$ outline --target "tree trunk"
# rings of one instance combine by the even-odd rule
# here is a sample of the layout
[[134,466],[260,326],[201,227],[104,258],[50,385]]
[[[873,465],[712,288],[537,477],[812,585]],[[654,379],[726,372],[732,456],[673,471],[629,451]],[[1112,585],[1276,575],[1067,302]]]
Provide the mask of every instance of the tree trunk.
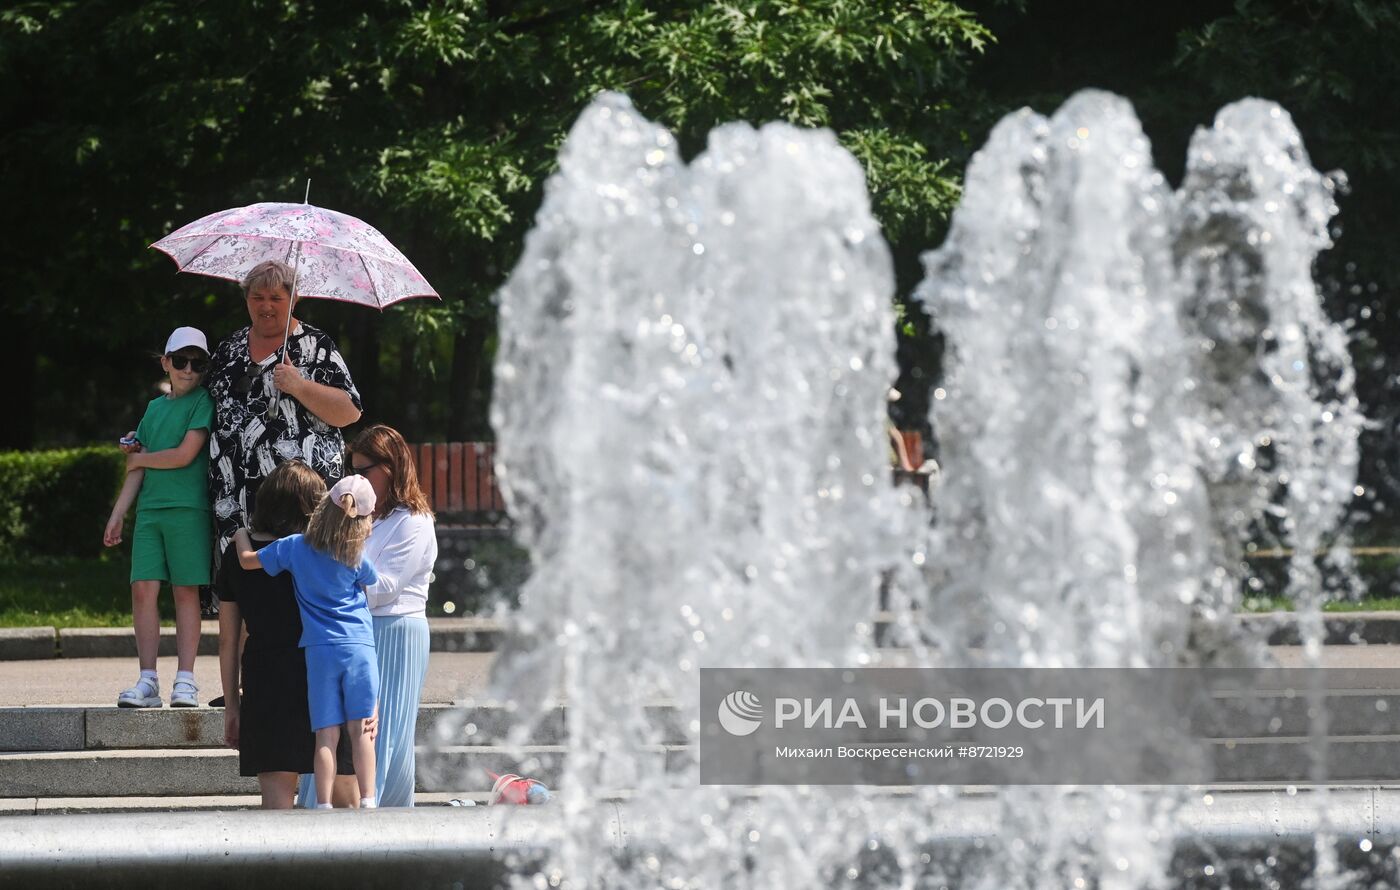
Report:
[[399,381],[395,391],[395,414],[398,418],[393,424],[409,442],[425,442],[420,416],[419,403],[419,379],[415,359],[416,344],[412,341],[410,336],[406,334],[400,350],[399,373]]
[[[6,381],[7,393],[4,423],[0,424],[0,450],[26,450],[34,447],[37,402],[36,395],[36,372],[37,356],[34,337],[17,336],[12,338],[8,346],[0,352],[0,378]],[[7,314],[0,318],[5,330],[16,332],[25,330],[25,321]]]
[[360,393],[366,418],[380,417],[385,406],[381,401],[380,328],[384,319],[377,313],[372,315],[368,312],[358,315],[351,334],[353,362],[352,377]]
[[486,437],[489,420],[486,394],[480,391],[482,375],[481,370],[487,359],[485,347],[490,331],[490,320],[482,318],[464,318],[459,321],[454,343],[449,388],[449,415],[447,429],[447,440],[454,442]]

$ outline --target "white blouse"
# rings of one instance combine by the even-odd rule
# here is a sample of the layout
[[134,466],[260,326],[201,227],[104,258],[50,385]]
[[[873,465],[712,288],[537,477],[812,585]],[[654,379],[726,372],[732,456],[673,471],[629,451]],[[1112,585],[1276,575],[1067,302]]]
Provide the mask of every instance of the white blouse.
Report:
[[430,515],[412,513],[405,507],[398,507],[384,518],[375,520],[363,553],[375,566],[379,581],[367,589],[368,605],[373,616],[409,616],[426,617],[429,585],[437,556],[437,545],[434,522]]

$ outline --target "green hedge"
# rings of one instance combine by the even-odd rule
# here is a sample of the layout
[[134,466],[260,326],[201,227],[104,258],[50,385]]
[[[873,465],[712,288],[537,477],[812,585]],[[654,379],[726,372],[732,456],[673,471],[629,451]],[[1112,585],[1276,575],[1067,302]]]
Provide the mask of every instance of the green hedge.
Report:
[[101,553],[103,529],[124,475],[125,457],[114,445],[72,449],[23,452],[0,452],[0,556],[11,558],[42,556],[91,557]]

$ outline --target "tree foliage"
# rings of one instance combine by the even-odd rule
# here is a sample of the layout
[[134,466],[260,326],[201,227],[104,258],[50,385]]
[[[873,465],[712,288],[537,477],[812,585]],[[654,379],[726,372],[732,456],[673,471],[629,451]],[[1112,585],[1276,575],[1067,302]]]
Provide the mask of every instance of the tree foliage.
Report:
[[1400,137],[1391,110],[1400,88],[1400,59],[1392,50],[1400,41],[1400,6],[1388,0],[1186,0],[1171,4],[1141,4],[1127,17],[1112,0],[1091,0],[1074,4],[1031,3],[1012,7],[993,1],[972,6],[998,38],[997,47],[975,66],[969,81],[984,93],[982,128],[1000,114],[1026,104],[1048,113],[1076,90],[1093,85],[1131,98],[1150,138],[1158,166],[1174,180],[1182,174],[1188,141],[1196,128],[1209,125],[1220,107],[1250,95],[1276,101],[1291,113],[1316,168],[1344,173],[1334,234],[1335,247],[1321,255],[1316,271],[1333,317],[1350,326],[1363,410],[1375,422],[1363,437],[1362,483],[1378,515],[1392,514],[1400,496],[1400,447],[1394,433],[1400,413],[1391,394],[1400,378],[1400,341],[1393,333],[1400,310],[1400,272],[1389,241],[1400,226]]
[[972,59],[991,39],[985,28],[959,6],[939,0],[826,0],[732,3],[583,0],[571,3],[442,0],[427,4],[373,0],[246,0],[240,3],[96,0],[14,3],[0,13],[0,162],[7,171],[1,212],[13,237],[2,244],[17,292],[5,300],[4,321],[46,334],[9,362],[33,366],[37,411],[8,436],[12,444],[106,436],[121,423],[111,414],[139,400],[142,355],[177,323],[195,323],[218,335],[240,326],[243,310],[233,287],[171,274],[168,261],[145,249],[162,234],[207,212],[261,200],[301,200],[304,179],[312,179],[312,202],[361,216],[385,232],[437,286],[445,301],[391,309],[381,321],[365,311],[311,305],[303,314],[336,333],[366,391],[369,418],[399,423],[414,437],[483,435],[494,324],[491,296],[514,261],[563,137],[580,110],[602,89],[627,91],[644,113],[671,126],[687,151],[697,151],[710,127],[736,118],[832,127],[867,167],[879,216],[893,241],[923,247],[958,195],[949,159],[962,145],[946,122]]

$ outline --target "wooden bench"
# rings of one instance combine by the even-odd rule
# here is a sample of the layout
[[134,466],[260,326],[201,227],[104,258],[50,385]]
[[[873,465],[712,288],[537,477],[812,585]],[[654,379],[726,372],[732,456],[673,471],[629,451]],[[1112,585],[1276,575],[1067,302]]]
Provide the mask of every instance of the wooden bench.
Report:
[[[436,514],[490,524],[500,524],[506,520],[506,504],[496,481],[494,470],[495,444],[490,442],[410,443],[410,450],[417,465],[420,484]],[[916,431],[900,431],[908,452],[916,464],[923,459],[922,435]]]
[[499,523],[505,519],[505,502],[496,481],[494,470],[495,444],[486,442],[410,443],[410,450],[416,463],[420,483],[435,513],[469,518],[490,523]]

